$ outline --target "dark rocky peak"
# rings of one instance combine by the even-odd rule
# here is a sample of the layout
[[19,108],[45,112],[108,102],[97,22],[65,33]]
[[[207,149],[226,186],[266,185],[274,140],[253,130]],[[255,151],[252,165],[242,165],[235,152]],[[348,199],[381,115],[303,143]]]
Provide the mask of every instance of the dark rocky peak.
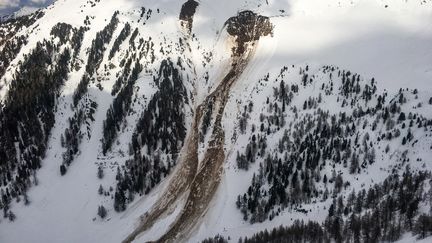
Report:
[[273,33],[273,26],[270,21],[269,17],[259,15],[249,10],[239,12],[237,16],[229,18],[226,22],[225,25],[229,34],[236,37],[237,47],[235,51],[234,49],[234,54],[239,55],[243,53],[245,49],[245,45],[247,42],[256,41],[262,36],[266,36]]
[[187,29],[189,33],[191,33],[193,21],[194,14],[195,16],[196,8],[198,7],[199,3],[194,0],[189,0],[183,4],[181,10],[179,18],[181,22],[181,25]]

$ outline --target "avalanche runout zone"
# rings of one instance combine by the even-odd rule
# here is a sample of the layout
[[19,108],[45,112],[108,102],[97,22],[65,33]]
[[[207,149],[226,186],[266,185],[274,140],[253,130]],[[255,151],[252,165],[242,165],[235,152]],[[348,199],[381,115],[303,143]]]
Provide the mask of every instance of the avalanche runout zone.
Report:
[[[219,185],[225,159],[224,147],[225,135],[221,124],[225,107],[228,100],[231,88],[241,75],[254,55],[260,37],[272,34],[272,27],[268,17],[260,16],[250,11],[244,11],[229,19],[225,24],[228,33],[236,39],[231,60],[232,64],[230,70],[214,91],[205,98],[204,102],[196,108],[192,126],[181,152],[178,168],[172,177],[168,187],[150,211],[141,216],[141,224],[123,242],[131,242],[141,233],[147,230],[171,208],[175,202],[179,199],[189,190],[187,200],[184,207],[167,232],[156,242],[172,242],[185,241],[201,216],[205,213]],[[198,149],[199,141],[199,126],[203,116],[209,107],[210,100],[214,102],[212,114],[216,111],[216,116],[210,141],[199,169]]]

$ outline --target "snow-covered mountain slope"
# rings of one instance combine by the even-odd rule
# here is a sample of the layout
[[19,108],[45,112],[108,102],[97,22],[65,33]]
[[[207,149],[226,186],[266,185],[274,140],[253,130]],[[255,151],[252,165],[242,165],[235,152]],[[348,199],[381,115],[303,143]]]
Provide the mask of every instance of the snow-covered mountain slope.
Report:
[[[387,221],[391,226],[398,220],[407,229],[391,233],[383,225],[380,239],[409,242],[423,236],[416,230],[422,215],[430,217],[431,202],[432,134],[432,1],[395,0],[237,0],[206,1],[136,0],[58,0],[42,12],[1,23],[0,28],[0,204],[5,217],[0,220],[0,242],[122,242],[171,241],[198,242],[218,234],[234,242],[263,230],[292,225],[296,219],[317,221],[326,230],[338,220],[348,223],[350,219],[372,214],[394,196],[399,203]],[[364,189],[369,204],[357,210],[349,202],[350,195],[360,202]],[[325,236],[338,240],[339,235],[332,231]],[[407,207],[415,211],[411,217],[404,211]],[[329,216],[330,207],[337,211]]]

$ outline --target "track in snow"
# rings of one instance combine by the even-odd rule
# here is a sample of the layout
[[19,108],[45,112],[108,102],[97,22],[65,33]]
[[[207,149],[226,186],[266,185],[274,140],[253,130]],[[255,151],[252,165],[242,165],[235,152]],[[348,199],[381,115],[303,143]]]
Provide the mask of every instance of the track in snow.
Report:
[[[219,185],[223,171],[223,164],[225,160],[224,146],[225,134],[221,124],[226,104],[228,100],[231,88],[242,74],[255,52],[260,37],[271,33],[272,27],[268,18],[254,14],[250,11],[243,11],[238,16],[229,19],[226,23],[228,33],[236,39],[231,60],[231,69],[213,92],[207,96],[203,103],[197,106],[192,126],[181,152],[178,168],[172,178],[167,189],[162,197],[158,199],[151,210],[141,217],[141,224],[124,241],[125,243],[132,242],[140,234],[150,228],[173,207],[175,202],[189,191],[186,204],[168,231],[156,242],[171,242],[186,241],[189,235],[200,219],[205,213]],[[199,126],[206,111],[216,115],[210,141],[201,164],[198,158],[199,132]],[[214,101],[213,110],[208,110],[210,101]]]
[[[191,183],[189,195],[185,206],[177,219],[171,226],[169,231],[158,240],[158,242],[171,242],[184,241],[193,228],[198,222],[200,218],[206,211],[219,185],[223,169],[223,164],[225,160],[224,146],[225,136],[224,131],[221,124],[224,111],[229,95],[231,87],[243,72],[254,52],[256,44],[252,43],[253,48],[246,51],[241,56],[234,58],[232,68],[215,91],[207,97],[203,104],[198,107],[209,107],[205,104],[210,100],[215,100],[214,106],[217,110],[216,118],[208,148],[201,163],[201,167]],[[197,136],[193,139],[198,141],[198,131],[192,131]],[[199,120],[195,120],[193,128],[195,128]],[[201,108],[198,112],[202,114]],[[195,147],[196,151],[199,147]]]

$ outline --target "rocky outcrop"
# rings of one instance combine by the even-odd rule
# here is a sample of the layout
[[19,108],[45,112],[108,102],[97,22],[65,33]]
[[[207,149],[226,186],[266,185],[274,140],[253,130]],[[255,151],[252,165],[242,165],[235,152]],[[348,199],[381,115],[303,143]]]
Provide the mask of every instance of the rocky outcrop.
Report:
[[179,18],[180,20],[181,26],[185,28],[188,32],[190,35],[192,28],[193,22],[193,18],[195,14],[196,10],[197,6],[198,8],[199,3],[194,0],[188,0],[187,2],[183,4],[181,10]]
[[238,15],[227,20],[225,24],[228,33],[232,36],[236,36],[237,47],[233,51],[235,55],[241,55],[245,51],[245,47],[246,43],[253,41],[257,41],[262,36],[267,36],[272,34],[273,28],[269,18],[264,16],[259,15],[251,11],[247,10],[238,13]]

